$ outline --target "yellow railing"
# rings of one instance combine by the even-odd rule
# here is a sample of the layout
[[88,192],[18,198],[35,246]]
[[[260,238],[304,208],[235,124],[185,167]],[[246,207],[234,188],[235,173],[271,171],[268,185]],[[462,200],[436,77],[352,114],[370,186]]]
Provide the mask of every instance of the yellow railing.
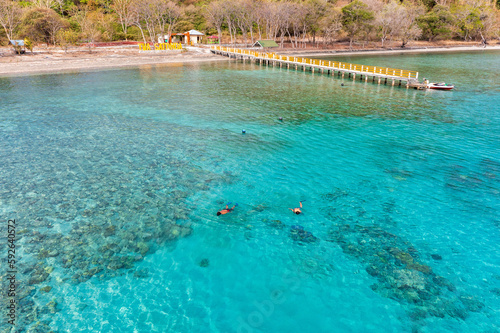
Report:
[[211,49],[221,51],[241,54],[253,56],[257,58],[278,60],[292,62],[302,64],[307,64],[328,67],[335,69],[344,69],[353,72],[367,73],[398,77],[401,78],[418,78],[418,72],[414,71],[382,67],[361,65],[335,61],[329,61],[318,59],[284,56],[273,53],[248,50],[218,46],[211,46]]

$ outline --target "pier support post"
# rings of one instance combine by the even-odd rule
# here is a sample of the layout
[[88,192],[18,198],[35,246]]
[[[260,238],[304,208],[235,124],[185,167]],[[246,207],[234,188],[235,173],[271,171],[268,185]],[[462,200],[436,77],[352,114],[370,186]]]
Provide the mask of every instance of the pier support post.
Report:
[[396,85],[395,84],[395,80],[393,78],[392,80],[392,86]]
[[368,80],[368,75],[365,75],[365,82],[369,81]]
[[357,73],[353,73],[353,82],[355,80],[356,74]]
[[384,84],[387,84],[387,78],[385,78]]
[[378,79],[378,83],[380,86],[381,81],[381,77],[379,77]]
[[344,74],[346,73],[342,72],[342,78],[344,78]]
[[311,72],[314,73],[314,67],[311,67]]

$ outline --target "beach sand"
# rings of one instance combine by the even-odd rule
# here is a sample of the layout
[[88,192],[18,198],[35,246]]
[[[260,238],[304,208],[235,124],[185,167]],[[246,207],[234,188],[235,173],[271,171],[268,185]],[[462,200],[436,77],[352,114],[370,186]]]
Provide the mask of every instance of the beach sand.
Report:
[[132,48],[128,47],[101,47],[92,49],[90,53],[87,48],[82,47],[65,52],[62,50],[35,50],[32,55],[29,51],[25,54],[21,55],[16,55],[8,48],[0,48],[0,77],[55,73],[77,72],[130,67],[135,67],[145,65],[159,65],[173,63],[184,63],[208,61],[228,61],[228,58],[205,52],[190,51],[186,52],[174,51],[160,52],[140,52],[136,47]]
[[[77,72],[140,66],[145,65],[159,65],[173,63],[185,63],[209,61],[229,61],[229,58],[218,55],[211,54],[208,49],[192,48],[187,52],[173,51],[140,52],[136,46],[94,47],[90,53],[87,47],[80,47],[71,49],[66,52],[58,48],[35,49],[33,53],[28,52],[22,56],[13,54],[12,49],[7,47],[0,48],[0,77],[55,73]],[[423,47],[407,49],[377,49],[358,50],[338,49],[329,51],[318,49],[309,49],[301,51],[296,49],[278,50],[274,52],[294,56],[325,56],[367,54],[394,54],[409,53],[482,51],[487,50],[500,50],[500,45],[493,45],[485,48],[477,46],[433,47]]]

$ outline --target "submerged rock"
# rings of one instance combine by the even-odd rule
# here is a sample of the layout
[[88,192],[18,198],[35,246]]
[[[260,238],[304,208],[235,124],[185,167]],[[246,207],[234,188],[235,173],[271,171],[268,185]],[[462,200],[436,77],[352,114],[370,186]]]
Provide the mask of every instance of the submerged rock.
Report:
[[424,264],[419,258],[418,251],[407,241],[378,227],[356,225],[352,226],[344,224],[330,230],[328,237],[329,241],[337,243],[346,254],[365,264],[365,269],[368,274],[377,279],[378,283],[371,285],[371,289],[385,297],[394,299],[401,303],[409,305],[410,317],[415,320],[419,320],[429,316],[440,317],[450,316],[462,319],[466,317],[468,312],[477,312],[483,308],[484,304],[473,297],[453,295],[449,292],[456,292],[455,286],[445,278],[437,275],[433,272],[430,266]]
[[479,312],[484,306],[484,303],[471,296],[460,296],[459,298],[462,303],[467,311],[475,312]]
[[[171,241],[188,235],[192,232],[191,228],[174,225],[174,219],[185,219],[191,215],[185,198],[235,177],[230,173],[218,175],[187,162],[186,153],[191,157],[200,150],[193,149],[190,139],[183,143],[183,130],[164,124],[151,130],[138,126],[135,120],[129,124],[133,129],[134,139],[126,142],[107,131],[101,131],[89,151],[88,143],[75,136],[65,136],[64,147],[73,147],[67,154],[59,154],[52,144],[46,144],[47,135],[34,135],[39,144],[35,144],[30,151],[30,159],[22,158],[19,152],[12,151],[23,165],[32,167],[33,173],[40,175],[40,179],[34,182],[32,176],[25,173],[26,168],[11,169],[2,174],[2,194],[11,197],[10,193],[19,193],[17,197],[12,196],[12,205],[17,207],[21,215],[20,220],[31,221],[28,229],[18,230],[18,236],[23,235],[24,252],[43,262],[24,266],[21,272],[23,279],[18,287],[19,302],[23,302],[19,312],[17,329],[21,332],[35,331],[34,326],[41,312],[34,309],[40,304],[53,270],[58,272],[56,279],[60,283],[67,282],[80,283],[93,277],[107,279],[121,274],[167,241]],[[166,141],[167,150],[157,150],[157,144],[151,140],[151,135],[157,135]],[[93,119],[89,122],[79,122],[78,131],[93,128],[100,122]],[[50,314],[56,312],[57,305],[45,306],[46,314],[43,319],[51,318]],[[50,329],[40,326],[37,330],[46,333]],[[200,139],[207,134],[200,132]],[[172,135],[164,137],[167,132]]]
[[302,226],[295,225],[291,227],[290,232],[290,238],[291,238],[295,241],[307,243],[312,243],[318,241],[318,238],[316,237],[311,233],[305,230]]
[[140,243],[137,243],[137,248],[139,253],[143,256],[145,256],[148,251],[149,251],[149,247],[146,243],[142,242],[138,242]]
[[39,290],[46,292],[46,293],[51,292],[49,291],[53,288],[50,286],[46,286],[42,288]]
[[49,257],[49,251],[45,249],[41,248],[38,254],[38,259],[43,259]]
[[29,296],[33,296],[34,293],[36,288],[32,286],[27,286],[26,288],[22,288],[18,291],[17,295],[19,300],[23,299]]
[[44,272],[35,272],[30,278],[28,283],[31,285],[38,284],[42,283],[43,282],[48,278],[49,274],[50,273]]
[[52,332],[49,325],[47,323],[40,321],[38,321],[28,329],[27,333],[48,333]]
[[201,260],[199,264],[200,267],[208,267],[209,265],[209,259],[205,258]]
[[103,234],[104,237],[108,237],[114,235],[116,230],[116,227],[113,225],[110,226],[104,229]]
[[149,270],[145,268],[143,269],[139,269],[134,272],[133,276],[137,278],[145,278],[149,276]]
[[58,302],[54,299],[53,300],[49,302],[46,306],[50,313],[55,313],[60,311]]
[[285,224],[281,222],[283,221],[277,220],[272,220],[264,219],[263,222],[268,226],[278,229],[283,229],[285,226]]
[[416,321],[424,319],[427,317],[428,313],[425,308],[417,307],[416,308],[411,311],[410,311],[409,315],[412,320]]
[[395,271],[395,276],[396,278],[395,283],[397,288],[401,288],[408,287],[408,288],[421,290],[425,288],[426,279],[418,272],[411,270],[406,269],[403,269]]

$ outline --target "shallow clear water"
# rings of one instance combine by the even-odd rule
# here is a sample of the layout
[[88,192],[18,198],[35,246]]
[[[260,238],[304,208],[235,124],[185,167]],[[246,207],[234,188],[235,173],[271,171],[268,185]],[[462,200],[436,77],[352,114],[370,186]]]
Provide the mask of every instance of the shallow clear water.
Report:
[[[383,332],[494,332],[500,330],[500,213],[500,89],[496,80],[500,71],[499,52],[358,57],[341,59],[350,62],[418,70],[421,77],[453,83],[458,87],[450,92],[412,90],[236,62],[142,67],[138,69],[0,79],[0,210],[2,219],[16,218],[22,238],[17,242],[21,253],[19,281],[23,294],[18,329],[38,326],[40,331],[51,329],[61,332]],[[234,212],[218,217],[214,214],[229,201],[239,203]],[[304,199],[303,215],[295,215],[287,209],[295,207]]]

